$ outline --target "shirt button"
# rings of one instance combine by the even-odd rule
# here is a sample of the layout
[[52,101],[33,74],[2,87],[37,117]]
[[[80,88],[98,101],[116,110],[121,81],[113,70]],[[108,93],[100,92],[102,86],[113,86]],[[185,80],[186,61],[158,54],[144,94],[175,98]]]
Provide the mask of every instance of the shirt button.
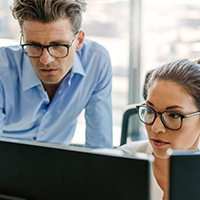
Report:
[[46,113],[48,116],[49,112],[49,111],[47,111]]
[[42,90],[42,87],[41,86],[37,87],[41,90]]
[[59,94],[63,91],[61,90],[57,93]]
[[41,131],[41,134],[44,134],[44,131]]

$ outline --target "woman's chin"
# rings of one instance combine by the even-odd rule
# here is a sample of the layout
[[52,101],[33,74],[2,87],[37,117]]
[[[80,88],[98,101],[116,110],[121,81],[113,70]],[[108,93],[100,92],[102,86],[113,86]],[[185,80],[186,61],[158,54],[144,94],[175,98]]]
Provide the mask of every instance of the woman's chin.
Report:
[[153,153],[154,157],[161,159],[168,159],[169,157],[169,153],[168,155],[166,151],[165,153],[163,152],[161,153],[160,151],[159,153],[155,151]]

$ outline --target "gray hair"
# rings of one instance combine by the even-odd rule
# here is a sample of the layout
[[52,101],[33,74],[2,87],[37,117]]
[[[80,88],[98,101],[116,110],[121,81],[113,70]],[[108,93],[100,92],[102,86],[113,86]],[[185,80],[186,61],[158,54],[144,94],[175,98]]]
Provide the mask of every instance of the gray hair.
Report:
[[11,6],[12,13],[15,19],[17,19],[21,28],[24,20],[33,21],[38,21],[43,23],[47,23],[55,21],[60,18],[62,18],[66,16],[69,18],[71,25],[72,32],[75,34],[80,30],[82,22],[82,12],[85,12],[86,8],[86,4],[84,0],[13,0],[13,4]]

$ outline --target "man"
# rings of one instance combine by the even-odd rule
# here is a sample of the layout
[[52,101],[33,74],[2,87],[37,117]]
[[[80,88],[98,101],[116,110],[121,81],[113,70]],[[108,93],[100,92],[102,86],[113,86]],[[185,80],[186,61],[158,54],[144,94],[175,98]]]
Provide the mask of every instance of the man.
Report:
[[14,0],[12,8],[13,17],[18,20],[21,30],[20,46],[0,48],[0,118],[1,136],[5,137],[64,144],[69,145],[73,137],[78,117],[82,110],[85,109],[86,129],[86,141],[85,146],[92,148],[112,148],[112,125],[111,84],[112,72],[110,58],[108,52],[101,46],[94,42],[84,39],[84,33],[81,29],[82,13],[85,11],[86,5],[83,0]]

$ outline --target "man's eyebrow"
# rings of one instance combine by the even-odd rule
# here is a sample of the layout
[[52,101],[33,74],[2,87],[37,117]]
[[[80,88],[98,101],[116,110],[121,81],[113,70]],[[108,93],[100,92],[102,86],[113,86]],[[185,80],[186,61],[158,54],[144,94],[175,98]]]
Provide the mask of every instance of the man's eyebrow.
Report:
[[59,44],[65,44],[67,45],[71,42],[65,41],[61,40],[63,41],[59,40],[57,41],[53,41],[48,44],[52,45]]
[[30,44],[37,45],[43,45],[41,43],[34,41],[26,41],[25,45],[26,44]]
[[[49,43],[49,45],[53,45],[64,44],[68,45],[69,43],[70,42],[63,41],[59,40],[61,41],[57,40],[59,41],[53,41]],[[41,45],[46,46],[40,43],[41,42],[31,41],[26,41],[26,44],[32,44],[37,45]]]

